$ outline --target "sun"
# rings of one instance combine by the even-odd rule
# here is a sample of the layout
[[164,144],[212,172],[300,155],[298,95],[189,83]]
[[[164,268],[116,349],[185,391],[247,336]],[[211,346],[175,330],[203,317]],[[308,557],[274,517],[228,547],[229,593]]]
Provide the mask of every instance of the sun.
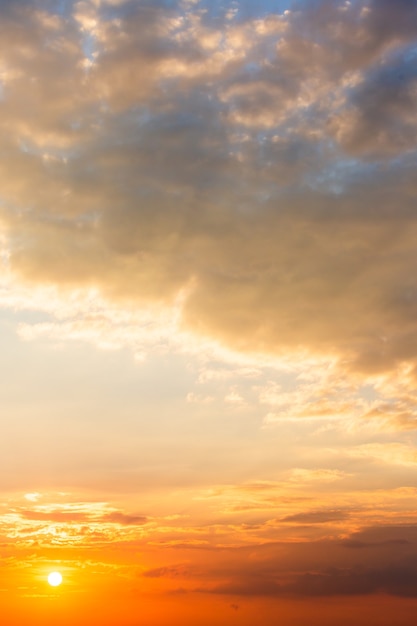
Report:
[[59,586],[62,582],[63,579],[61,574],[58,572],[53,572],[48,575],[48,582],[51,586],[55,587]]

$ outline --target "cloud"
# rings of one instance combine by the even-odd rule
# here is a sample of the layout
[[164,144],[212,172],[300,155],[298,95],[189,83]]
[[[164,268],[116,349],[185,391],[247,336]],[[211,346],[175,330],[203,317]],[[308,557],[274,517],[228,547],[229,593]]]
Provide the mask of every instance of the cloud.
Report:
[[378,463],[384,463],[394,465],[414,467],[417,462],[417,454],[413,446],[391,442],[387,442],[383,444],[374,443],[368,444],[361,444],[347,453],[354,458],[366,458]]
[[180,564],[174,565],[168,567],[164,567],[147,570],[143,573],[143,577],[154,578],[178,578],[189,577],[193,572],[189,565]]
[[319,524],[345,520],[349,517],[349,513],[341,510],[326,510],[322,511],[311,511],[298,513],[286,516],[279,521],[286,522],[306,524]]
[[304,596],[324,596],[357,595],[376,593],[385,593],[397,596],[417,597],[417,587],[415,581],[417,570],[416,562],[410,564],[406,562],[404,564],[394,565],[379,569],[363,568],[344,570],[335,568],[325,572],[306,574],[300,577],[293,585],[288,587],[288,591]]
[[115,511],[102,516],[101,520],[104,522],[108,522],[117,524],[130,526],[131,525],[141,525],[146,524],[148,520],[145,516],[127,514]]
[[[232,567],[223,572],[224,581],[212,586],[200,587],[195,591],[213,594],[247,597],[271,597],[275,598],[294,597],[298,598],[370,595],[383,593],[400,597],[417,597],[416,575],[417,571],[417,562],[414,547],[415,526],[369,528],[351,536],[352,538],[341,544],[334,540],[328,540],[296,545],[286,544],[289,571],[285,569],[287,565],[281,546],[272,544],[257,548],[257,558],[238,571]],[[372,548],[371,553],[367,550],[362,560],[350,558],[339,551],[346,547],[356,547],[356,537],[362,547]],[[379,536],[385,538],[381,541],[374,541]],[[387,538],[396,534],[398,539]],[[361,538],[369,540],[362,544]]]
[[402,525],[398,524],[386,525],[382,524],[379,526],[371,526],[363,528],[350,536],[349,541],[357,541],[369,547],[385,545],[388,549],[391,545],[395,551],[395,545],[407,544],[414,545],[417,538],[417,527],[413,524]]
[[385,546],[400,545],[400,546],[410,544],[409,540],[403,539],[396,539],[388,540],[381,542],[368,543],[353,539],[348,539],[341,542],[341,546],[351,549],[360,549],[377,548]]
[[[2,189],[1,221],[8,267],[16,280],[68,289],[96,288],[109,300],[136,309],[153,302],[168,307],[183,293],[179,325],[236,350],[277,354],[302,351],[339,359],[345,369],[368,374],[395,371],[403,362],[416,363],[415,225],[415,195],[416,80],[413,41],[417,33],[415,5],[411,2],[367,2],[323,2],[297,2],[286,15],[209,20],[194,4],[181,12],[175,3],[76,3],[71,20],[39,8],[33,3],[2,5],[2,71],[0,184]],[[334,410],[324,403],[317,410]]]
[[42,500],[42,505],[33,499],[33,508],[20,507],[20,497],[16,501],[16,506],[11,500],[0,516],[0,525],[2,536],[6,543],[12,541],[18,551],[34,545],[43,546],[63,546],[68,547],[72,545],[82,546],[97,543],[102,545],[121,542],[127,543],[140,540],[146,532],[143,527],[149,522],[148,518],[142,515],[138,515],[114,508],[105,503],[94,500],[78,500],[74,494],[68,493],[45,493],[41,494],[27,494],[23,497],[27,505],[27,495],[34,496]]
[[414,150],[417,136],[417,118],[415,112],[415,106],[417,94],[417,78],[415,52],[405,49],[391,58],[386,63],[370,72],[366,80],[351,90],[350,104],[335,123],[336,134],[343,147],[352,154],[376,158],[401,155]]
[[363,568],[344,569],[332,568],[323,572],[306,573],[296,577],[295,581],[289,584],[279,584],[275,580],[265,577],[249,579],[242,583],[220,585],[209,590],[209,593],[234,596],[251,597],[290,597],[295,596],[304,598],[309,597],[355,596],[382,593],[403,597],[417,597],[417,587],[415,581],[417,570],[416,563],[406,564],[377,569]]
[[25,519],[36,521],[42,521],[66,523],[77,522],[84,522],[88,521],[89,517],[86,513],[71,511],[47,511],[25,510],[20,510],[19,513]]

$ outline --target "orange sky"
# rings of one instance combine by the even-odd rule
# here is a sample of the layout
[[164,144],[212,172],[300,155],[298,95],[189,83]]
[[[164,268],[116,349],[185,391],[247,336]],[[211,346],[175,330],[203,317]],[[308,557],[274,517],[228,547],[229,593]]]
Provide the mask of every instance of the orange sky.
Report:
[[[417,4],[412,0],[80,0],[0,0],[0,621],[7,626],[218,626],[266,624],[289,626],[412,626],[417,612],[417,417],[416,94]],[[62,573],[63,584],[53,589],[46,579],[53,570]]]

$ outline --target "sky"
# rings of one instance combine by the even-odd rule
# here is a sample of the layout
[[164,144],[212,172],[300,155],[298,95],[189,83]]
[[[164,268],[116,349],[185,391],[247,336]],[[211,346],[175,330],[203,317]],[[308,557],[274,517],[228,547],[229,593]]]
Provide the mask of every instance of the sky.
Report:
[[[413,0],[19,0],[0,0],[0,617],[6,626],[251,626],[255,623],[288,626],[412,626],[417,612],[417,3]],[[48,586],[47,576],[55,570],[64,576],[60,587]]]

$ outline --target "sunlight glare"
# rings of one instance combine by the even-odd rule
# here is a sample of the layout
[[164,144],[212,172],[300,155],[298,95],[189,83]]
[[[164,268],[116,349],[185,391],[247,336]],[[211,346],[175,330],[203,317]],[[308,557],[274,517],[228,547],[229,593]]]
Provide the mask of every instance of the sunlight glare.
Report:
[[62,582],[62,575],[58,572],[53,572],[48,575],[48,582],[51,586],[55,587],[59,586]]

